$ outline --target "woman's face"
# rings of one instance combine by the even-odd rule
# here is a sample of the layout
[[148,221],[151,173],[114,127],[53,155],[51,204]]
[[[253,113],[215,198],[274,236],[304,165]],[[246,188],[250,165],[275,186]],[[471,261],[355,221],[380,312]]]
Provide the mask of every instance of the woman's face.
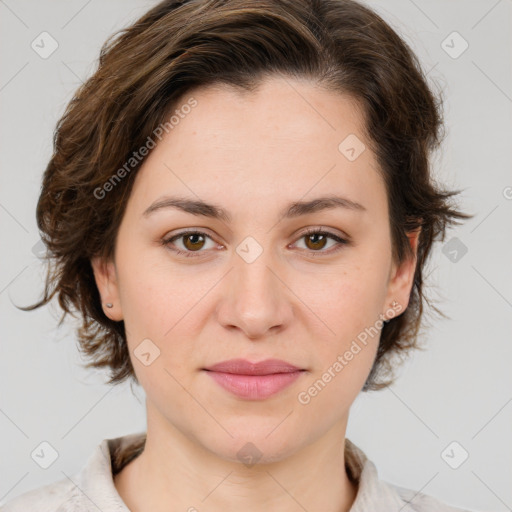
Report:
[[[138,379],[147,394],[148,427],[182,435],[196,445],[227,460],[240,460],[240,453],[253,450],[262,461],[279,460],[321,439],[328,431],[344,435],[349,408],[363,386],[375,358],[383,318],[401,314],[407,305],[415,266],[412,260],[397,267],[393,262],[385,185],[378,173],[376,160],[363,136],[361,115],[350,98],[316,88],[311,82],[274,78],[266,80],[256,93],[242,93],[228,87],[200,88],[185,96],[176,107],[180,114],[146,159],[136,177],[116,243],[115,261],[104,266],[92,261],[102,301],[115,304],[104,313],[125,323],[131,359]],[[286,375],[237,377],[205,370],[213,365],[236,358],[255,363],[268,359],[281,359],[304,371]],[[164,204],[170,198],[215,206],[192,206],[195,213]],[[344,202],[314,201],[333,197],[344,198]],[[307,234],[308,228],[321,231],[321,235]],[[234,390],[220,384],[234,383]]]

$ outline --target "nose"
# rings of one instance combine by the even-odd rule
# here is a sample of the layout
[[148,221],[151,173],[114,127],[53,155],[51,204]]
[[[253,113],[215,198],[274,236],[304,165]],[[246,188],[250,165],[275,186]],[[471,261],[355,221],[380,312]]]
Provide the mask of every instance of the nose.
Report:
[[271,258],[270,251],[264,251],[255,261],[249,262],[237,254],[233,258],[234,268],[227,274],[223,285],[222,296],[216,311],[219,323],[229,330],[239,329],[246,337],[253,340],[265,338],[282,330],[290,323],[293,312],[293,294],[286,285],[286,279],[276,262]]

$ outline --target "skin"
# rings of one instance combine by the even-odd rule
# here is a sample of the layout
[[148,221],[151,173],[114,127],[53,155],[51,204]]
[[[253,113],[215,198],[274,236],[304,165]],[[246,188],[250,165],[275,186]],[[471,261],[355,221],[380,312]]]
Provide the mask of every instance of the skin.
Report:
[[[349,511],[358,488],[348,480],[344,463],[344,445],[349,409],[365,382],[375,358],[380,333],[369,340],[366,346],[306,405],[296,397],[320,378],[360,333],[388,313],[393,302],[407,308],[416,262],[415,256],[398,266],[392,259],[386,192],[375,158],[363,136],[363,119],[355,101],[339,93],[328,92],[305,80],[271,76],[253,93],[244,93],[227,86],[211,86],[189,91],[182,102],[193,96],[198,104],[153,148],[138,172],[118,234],[114,261],[91,260],[102,303],[112,302],[113,308],[103,308],[107,317],[125,322],[131,359],[138,379],[147,396],[147,439],[145,451],[116,475],[115,486],[131,511],[225,510]],[[243,400],[224,390],[201,368],[238,356],[256,362],[277,357],[307,370],[288,388],[265,400]],[[211,202],[226,209],[233,217],[230,223],[167,208],[144,218],[143,211],[166,193]],[[291,201],[308,200],[333,193],[361,203],[366,211],[332,208],[291,219],[280,219],[279,214]],[[368,146],[355,161],[349,161],[337,147],[351,133]],[[160,355],[147,367],[132,352],[147,337],[160,349]],[[235,251],[248,235],[256,239],[264,252],[250,264]],[[322,243],[303,234],[308,227],[321,227],[352,242],[341,246],[332,238]],[[249,468],[241,463],[236,453],[250,441],[262,453],[259,462]],[[184,228],[195,228],[209,235],[203,239],[180,238],[165,246],[161,242]],[[194,257],[177,256],[170,247],[195,253]],[[408,238],[415,255],[418,232]]]

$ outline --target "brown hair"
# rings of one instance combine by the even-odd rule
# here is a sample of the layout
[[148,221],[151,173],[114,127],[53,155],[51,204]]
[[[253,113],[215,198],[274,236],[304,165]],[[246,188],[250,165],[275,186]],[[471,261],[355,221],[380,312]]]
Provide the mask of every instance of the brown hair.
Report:
[[136,381],[127,346],[124,322],[110,320],[103,312],[90,261],[94,255],[113,258],[116,236],[140,161],[109,189],[108,201],[98,198],[98,192],[133,156],[133,151],[145,145],[158,126],[167,122],[179,99],[194,88],[219,82],[253,92],[261,80],[274,74],[313,80],[317,85],[354,97],[362,107],[369,148],[376,154],[387,189],[394,258],[399,262],[412,255],[407,233],[421,227],[413,287],[408,308],[383,326],[377,356],[363,390],[379,389],[393,382],[392,356],[417,348],[420,322],[427,299],[423,289],[423,269],[435,240],[444,238],[447,226],[469,216],[455,209],[448,200],[460,191],[443,191],[435,184],[430,171],[430,154],[442,141],[441,96],[432,94],[416,56],[396,32],[373,11],[353,0],[163,0],[128,28],[115,32],[101,47],[98,70],[78,89],[55,128],[53,154],[45,170],[36,212],[38,226],[49,255],[44,297],[34,305],[19,309],[30,310],[47,304],[57,292],[63,312],[59,327],[67,313],[80,312],[83,322],[77,333],[81,349],[91,360],[86,366],[111,368],[110,384],[132,377]]

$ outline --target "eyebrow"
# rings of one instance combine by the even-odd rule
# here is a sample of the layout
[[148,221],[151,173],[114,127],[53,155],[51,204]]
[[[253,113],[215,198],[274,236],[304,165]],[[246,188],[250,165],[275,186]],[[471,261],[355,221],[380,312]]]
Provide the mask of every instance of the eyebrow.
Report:
[[[232,222],[232,216],[222,207],[199,200],[194,200],[182,197],[170,196],[163,196],[151,204],[143,213],[142,217],[147,217],[159,210],[170,208],[178,209],[197,216],[202,216],[222,220],[228,223]],[[318,198],[308,201],[299,201],[290,203],[281,213],[281,218],[295,218],[303,215],[310,214],[328,209],[343,208],[354,211],[365,212],[366,208],[362,204],[340,196],[332,195]]]

